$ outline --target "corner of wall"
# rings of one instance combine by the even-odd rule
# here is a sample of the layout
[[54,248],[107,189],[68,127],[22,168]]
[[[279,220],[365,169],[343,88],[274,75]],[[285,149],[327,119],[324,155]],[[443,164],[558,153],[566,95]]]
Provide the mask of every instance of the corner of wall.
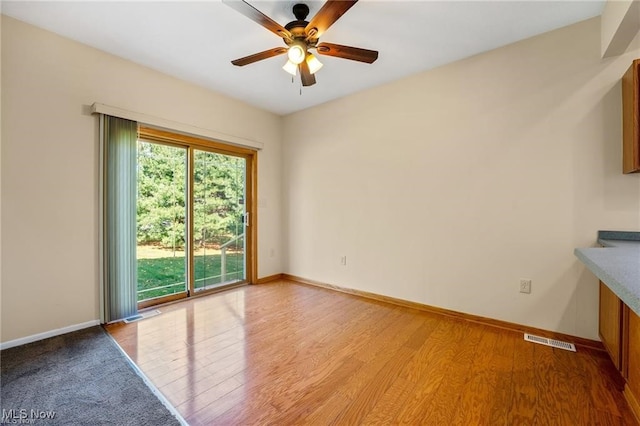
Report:
[[635,49],[629,46],[640,32],[640,1],[636,0],[607,0],[601,16],[601,53],[603,58],[617,56]]

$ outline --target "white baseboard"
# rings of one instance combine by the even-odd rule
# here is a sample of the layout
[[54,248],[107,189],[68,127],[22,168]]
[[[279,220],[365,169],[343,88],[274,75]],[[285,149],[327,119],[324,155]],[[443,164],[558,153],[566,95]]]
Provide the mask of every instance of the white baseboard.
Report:
[[101,321],[96,319],[88,322],[73,325],[28,336],[5,342],[0,343],[0,350],[2,350],[30,343],[52,337],[64,334],[86,328],[99,325]]

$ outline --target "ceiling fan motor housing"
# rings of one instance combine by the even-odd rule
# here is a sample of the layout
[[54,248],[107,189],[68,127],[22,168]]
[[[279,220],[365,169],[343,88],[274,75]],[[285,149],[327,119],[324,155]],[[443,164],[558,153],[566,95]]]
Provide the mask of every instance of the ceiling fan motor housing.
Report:
[[300,3],[293,6],[293,13],[297,20],[292,21],[285,25],[285,29],[286,29],[292,34],[294,39],[306,38],[307,36],[305,29],[309,23],[306,19],[309,13],[309,7],[305,4]]

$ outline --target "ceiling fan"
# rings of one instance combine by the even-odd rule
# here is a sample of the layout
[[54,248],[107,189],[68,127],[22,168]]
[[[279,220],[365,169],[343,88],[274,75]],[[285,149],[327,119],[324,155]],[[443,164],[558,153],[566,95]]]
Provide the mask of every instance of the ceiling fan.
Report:
[[294,76],[299,69],[303,86],[310,86],[316,83],[315,74],[322,66],[321,62],[309,51],[314,48],[318,54],[337,57],[372,64],[378,57],[378,52],[366,49],[323,42],[319,43],[320,36],[358,1],[328,0],[310,21],[306,21],[310,8],[305,4],[300,3],[293,6],[293,13],[296,19],[290,22],[283,27],[279,24],[243,0],[222,0],[222,2],[259,24],[283,39],[286,47],[278,47],[231,61],[233,65],[244,66],[268,58],[284,54],[288,54],[288,60],[283,69]]

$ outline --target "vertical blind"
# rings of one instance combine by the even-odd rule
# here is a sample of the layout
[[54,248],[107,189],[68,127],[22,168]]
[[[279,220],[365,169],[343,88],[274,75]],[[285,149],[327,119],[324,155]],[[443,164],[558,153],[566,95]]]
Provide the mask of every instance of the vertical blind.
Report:
[[136,252],[136,180],[137,122],[101,114],[101,139],[102,173],[101,179],[102,191],[102,251],[101,322],[106,323],[137,315],[137,275]]

